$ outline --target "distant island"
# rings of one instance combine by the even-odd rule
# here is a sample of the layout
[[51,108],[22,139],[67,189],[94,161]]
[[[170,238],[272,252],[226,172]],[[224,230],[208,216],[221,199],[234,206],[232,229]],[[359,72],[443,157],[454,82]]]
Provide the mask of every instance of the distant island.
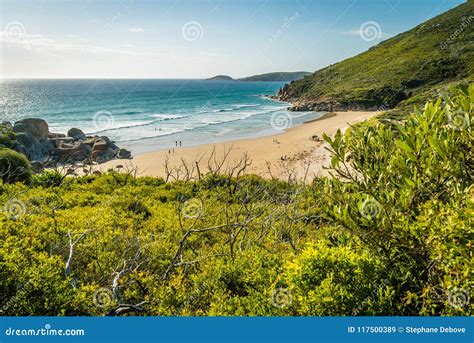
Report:
[[219,75],[212,77],[205,80],[212,81],[235,81],[232,77],[225,75]]
[[227,75],[218,75],[205,80],[212,81],[237,81],[250,82],[254,81],[265,82],[290,82],[301,79],[306,76],[311,74],[313,74],[309,72],[300,71],[296,72],[275,72],[256,75],[238,79],[234,79]]

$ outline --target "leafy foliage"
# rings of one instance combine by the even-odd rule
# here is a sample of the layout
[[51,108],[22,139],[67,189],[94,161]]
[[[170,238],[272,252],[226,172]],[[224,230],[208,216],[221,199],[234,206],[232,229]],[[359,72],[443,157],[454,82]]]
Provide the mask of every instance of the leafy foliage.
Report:
[[0,148],[0,177],[4,183],[25,182],[29,182],[32,176],[32,171],[31,166],[27,158],[22,154],[10,149],[6,148]]
[[8,148],[13,149],[17,143],[17,139],[16,135],[13,131],[12,128],[11,123],[5,123],[0,123],[0,148]]

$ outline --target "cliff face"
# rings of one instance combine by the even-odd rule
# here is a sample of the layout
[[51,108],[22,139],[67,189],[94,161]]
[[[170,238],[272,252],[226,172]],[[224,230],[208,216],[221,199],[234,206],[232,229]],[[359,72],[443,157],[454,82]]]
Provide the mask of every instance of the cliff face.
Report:
[[382,42],[363,53],[317,71],[310,75],[283,86],[276,95],[277,99],[293,103],[292,110],[298,111],[375,110],[383,110],[422,102],[449,84],[463,80],[470,82],[474,79],[474,2],[470,1],[425,22],[408,31]]

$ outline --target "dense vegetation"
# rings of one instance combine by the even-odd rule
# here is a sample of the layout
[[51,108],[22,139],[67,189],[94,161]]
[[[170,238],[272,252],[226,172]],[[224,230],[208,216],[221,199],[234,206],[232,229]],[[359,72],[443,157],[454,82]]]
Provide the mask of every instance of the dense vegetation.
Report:
[[473,307],[468,298],[472,287],[473,136],[471,126],[474,109],[474,85],[451,89],[451,94],[416,111],[403,123],[365,123],[327,140],[332,150],[332,177],[316,179],[310,184],[266,180],[251,175],[230,177],[213,173],[194,181],[165,182],[161,179],[134,176],[130,173],[111,171],[105,175],[65,176],[51,171],[35,175],[30,183],[0,183],[0,284],[0,310],[3,315],[122,315],[126,313],[149,315],[473,315]]
[[429,99],[434,98],[438,92],[453,82],[463,80],[469,82],[474,81],[474,8],[474,1],[468,2],[425,22],[406,32],[384,41],[365,52],[320,70],[302,79],[291,83],[283,99],[304,103],[333,103],[341,108],[391,109],[397,107],[395,111],[387,113],[387,117],[392,117],[411,110],[414,104],[421,105]]
[[289,82],[300,79],[312,73],[308,72],[301,71],[297,72],[278,72],[268,73],[257,75],[252,76],[239,79],[239,81],[255,81],[276,82],[278,81],[283,82]]

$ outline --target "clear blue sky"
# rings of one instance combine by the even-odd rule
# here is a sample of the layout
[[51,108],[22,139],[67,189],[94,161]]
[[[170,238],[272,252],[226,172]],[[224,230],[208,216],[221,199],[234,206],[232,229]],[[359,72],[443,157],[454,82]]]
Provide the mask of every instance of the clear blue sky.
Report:
[[[142,0],[100,1],[0,0],[0,41],[2,45],[1,77],[25,77],[168,78],[200,78],[223,74],[239,77],[274,71],[313,71],[361,52],[385,39],[408,29],[463,2],[459,0],[220,0]],[[375,36],[360,34],[361,25],[368,22],[375,31]]]

